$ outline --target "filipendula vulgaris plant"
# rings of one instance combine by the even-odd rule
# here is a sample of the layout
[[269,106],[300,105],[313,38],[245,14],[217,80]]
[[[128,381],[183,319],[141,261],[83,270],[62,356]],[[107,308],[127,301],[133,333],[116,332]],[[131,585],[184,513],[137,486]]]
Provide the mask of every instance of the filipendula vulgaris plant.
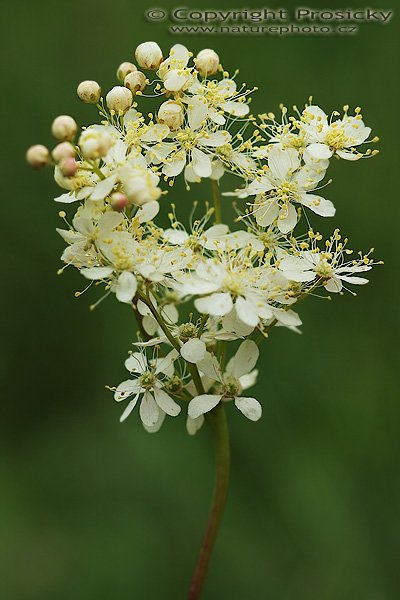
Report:
[[[187,433],[194,436],[207,421],[214,438],[216,474],[214,495],[204,538],[188,594],[190,600],[199,598],[227,495],[230,463],[227,414],[233,407],[253,422],[262,417],[262,405],[246,391],[256,383],[260,349],[274,327],[285,327],[297,333],[301,325],[296,306],[307,297],[341,293],[368,282],[364,275],[374,266],[371,252],[354,254],[337,228],[327,240],[310,224],[310,217],[334,217],[335,207],[322,191],[331,159],[351,162],[377,154],[364,144],[378,142],[363,121],[360,107],[349,114],[349,106],[329,116],[310,100],[302,111],[293,106],[293,116],[281,105],[279,121],[271,112],[255,116],[250,113],[250,95],[256,90],[240,84],[224,70],[215,51],[205,48],[195,57],[183,45],[175,44],[166,58],[156,42],[141,43],[135,51],[136,64],[124,61],[116,71],[120,83],[103,96],[97,81],[82,81],[76,90],[81,101],[97,106],[100,122],[79,129],[73,117],[62,115],[53,120],[52,133],[58,142],[51,152],[43,144],[30,147],[26,159],[36,169],[51,165],[56,183],[65,191],[54,200],[76,210],[68,220],[64,209],[59,214],[67,226],[56,230],[67,244],[60,258],[65,265],[77,268],[90,285],[103,286],[104,293],[93,307],[110,295],[132,307],[140,332],[124,365],[130,376],[112,390],[116,401],[123,406],[121,423],[136,411],[146,431],[157,432],[167,418],[185,412]],[[167,203],[177,177],[183,177],[189,193],[192,185],[209,178],[213,202],[205,206],[204,213],[185,226],[179,221],[179,207]],[[237,176],[238,188],[223,195],[233,197],[236,217],[232,223],[224,223],[219,183],[226,172]],[[164,230],[155,220],[160,209],[167,210],[171,226]],[[146,114],[146,99],[159,102],[157,112]],[[179,310],[191,315],[189,320],[180,319]]]

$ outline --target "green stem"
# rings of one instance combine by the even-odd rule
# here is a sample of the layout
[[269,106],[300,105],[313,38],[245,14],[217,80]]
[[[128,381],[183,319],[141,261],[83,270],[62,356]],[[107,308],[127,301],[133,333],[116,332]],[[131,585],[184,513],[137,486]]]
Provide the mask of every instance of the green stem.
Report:
[[213,200],[215,212],[215,223],[219,225],[222,221],[222,212],[220,200],[219,185],[217,180],[211,180],[212,189],[213,195]]
[[[177,351],[179,354],[181,347],[179,341],[173,336],[165,322],[162,317],[154,306],[149,297],[145,296],[141,294],[138,294],[138,298],[139,298],[147,305],[155,319],[156,319],[162,330],[171,344]],[[188,368],[192,377],[194,383],[199,394],[204,394],[205,392],[201,379],[199,372],[196,365],[192,363],[186,362]]]
[[188,596],[188,600],[198,600],[200,597],[208,566],[226,502],[229,483],[230,460],[229,434],[224,405],[221,401],[206,417],[211,429],[214,441],[215,463],[216,471],[215,476],[214,493],[206,529],[204,537],[191,583]]

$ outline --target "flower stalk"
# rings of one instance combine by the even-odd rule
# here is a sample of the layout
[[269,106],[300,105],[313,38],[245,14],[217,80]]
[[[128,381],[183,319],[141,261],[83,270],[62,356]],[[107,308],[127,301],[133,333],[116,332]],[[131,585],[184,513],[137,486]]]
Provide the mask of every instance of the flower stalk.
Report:
[[189,589],[188,600],[197,600],[200,598],[209,563],[223,514],[227,498],[229,484],[230,462],[230,450],[228,425],[224,405],[221,403],[207,415],[207,422],[209,423],[213,438],[215,458],[215,477],[214,492],[208,520],[203,541]]

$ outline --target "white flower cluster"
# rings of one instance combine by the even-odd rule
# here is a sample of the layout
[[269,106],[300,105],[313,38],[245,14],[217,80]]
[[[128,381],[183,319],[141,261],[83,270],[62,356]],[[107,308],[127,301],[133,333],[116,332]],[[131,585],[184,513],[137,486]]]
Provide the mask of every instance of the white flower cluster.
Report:
[[[273,114],[250,115],[250,94],[256,89],[241,85],[222,68],[217,53],[207,48],[194,57],[183,45],[176,44],[165,59],[156,42],[144,42],[135,51],[136,64],[124,61],[116,71],[120,82],[103,97],[97,81],[83,81],[76,90],[81,101],[97,105],[101,121],[80,130],[72,116],[57,116],[51,130],[58,143],[51,152],[43,145],[31,146],[26,158],[34,168],[53,165],[55,181],[64,191],[55,202],[78,206],[69,223],[63,210],[60,214],[68,228],[57,230],[67,244],[61,258],[66,266],[74,265],[91,284],[104,285],[105,297],[113,293],[120,302],[131,305],[141,330],[135,349],[124,364],[133,377],[113,388],[117,402],[131,398],[120,419],[124,421],[140,400],[139,415],[147,431],[158,431],[166,415],[175,416],[187,405],[187,431],[193,435],[203,423],[204,415],[222,402],[232,402],[249,419],[255,421],[261,417],[262,407],[256,399],[242,394],[256,382],[259,345],[275,324],[298,332],[301,321],[296,311],[297,303],[318,289],[341,293],[348,286],[368,283],[363,274],[372,268],[370,253],[353,257],[338,229],[326,240],[308,224],[311,213],[328,218],[335,214],[334,204],[319,193],[332,157],[352,161],[377,154],[370,149],[360,151],[360,144],[377,141],[364,124],[358,107],[350,117],[346,105],[342,117],[335,111],[329,118],[320,108],[310,103],[289,117],[284,106],[279,123]],[[175,204],[169,211],[171,226],[165,230],[154,221],[169,189],[181,174],[189,191],[191,184],[209,178],[211,182],[214,205],[186,229],[177,218]],[[241,186],[223,196],[233,196],[238,217],[231,226],[222,222],[222,204],[219,192],[220,180],[226,172],[240,178]],[[146,115],[141,108],[149,97],[159,102],[157,110]],[[302,233],[293,233],[301,220],[307,224]]]

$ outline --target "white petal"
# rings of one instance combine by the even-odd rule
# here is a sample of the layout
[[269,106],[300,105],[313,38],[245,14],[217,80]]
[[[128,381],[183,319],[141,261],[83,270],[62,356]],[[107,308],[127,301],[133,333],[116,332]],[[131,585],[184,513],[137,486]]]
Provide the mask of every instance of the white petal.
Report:
[[204,417],[205,416],[201,415],[195,419],[193,419],[189,416],[187,417],[186,424],[187,431],[189,435],[195,435],[199,429],[200,429],[204,422]]
[[93,201],[97,201],[102,200],[109,195],[113,188],[115,184],[117,177],[116,175],[113,175],[99,182],[95,187],[93,192],[91,193],[90,198]]
[[330,217],[335,215],[336,210],[332,202],[320,196],[312,194],[302,194],[300,202],[309,208],[315,213],[321,216]]
[[336,154],[343,159],[350,161],[356,161],[362,158],[362,153],[354,152],[343,150],[338,150],[337,149]]
[[163,390],[158,388],[154,388],[154,396],[157,403],[160,408],[167,414],[171,416],[176,416],[181,412],[181,407]]
[[257,379],[258,373],[258,371],[259,370],[255,369],[249,373],[244,375],[239,378],[239,382],[241,386],[242,389],[245,390],[255,385]]
[[205,98],[199,96],[195,96],[189,99],[187,112],[190,129],[194,130],[198,129],[206,119],[208,111],[208,103]]
[[339,293],[342,289],[343,285],[342,284],[342,280],[337,277],[331,277],[324,285],[325,289],[330,292],[333,293]]
[[221,395],[213,395],[203,394],[192,399],[189,404],[188,409],[188,414],[192,419],[196,419],[201,415],[206,413],[213,409],[219,403],[221,399]]
[[216,381],[222,381],[222,375],[220,365],[216,357],[208,352],[206,352],[205,356],[197,365],[201,373],[210,379]]
[[143,223],[148,222],[154,219],[154,218],[158,213],[160,209],[160,204],[156,201],[150,201],[141,206],[137,212],[135,216],[139,218],[139,223]]
[[140,407],[140,417],[142,421],[145,425],[150,427],[155,425],[159,418],[160,410],[152,394],[148,391],[146,391],[141,402]]
[[150,426],[147,425],[143,423],[143,426],[145,430],[149,433],[154,433],[158,432],[162,425],[165,419],[166,415],[165,411],[160,410],[159,412],[159,416],[157,421],[154,425]]
[[299,155],[298,151],[293,148],[282,149],[274,146],[270,151],[268,157],[268,165],[274,177],[280,182],[286,181],[295,170],[297,170],[300,164]]
[[235,308],[238,318],[244,323],[250,327],[256,327],[259,321],[258,312],[256,306],[252,303],[248,301],[241,297],[238,297],[235,304]]
[[212,166],[211,164],[212,170],[212,174],[211,172],[210,178],[217,181],[222,178],[225,172],[225,168],[223,162],[218,159],[212,161]]
[[200,298],[195,300],[195,306],[198,311],[204,314],[207,314],[215,316],[223,316],[231,311],[233,305],[231,297],[229,293],[216,293],[204,298]]
[[363,285],[369,283],[369,280],[365,278],[354,276],[341,276],[340,279],[345,282],[357,285]]
[[259,357],[259,350],[257,345],[254,341],[250,340],[245,340],[240,346],[234,357],[232,368],[232,373],[237,379],[243,375],[250,373],[255,366]]
[[221,106],[225,112],[227,112],[233,116],[242,117],[249,113],[249,105],[242,102],[229,101],[222,104]]
[[287,234],[296,226],[297,222],[297,212],[294,206],[290,203],[284,208],[282,207],[279,213],[277,224],[278,228],[282,233]]
[[113,272],[113,267],[92,267],[88,268],[82,268],[80,272],[85,278],[92,280],[97,280],[106,278],[110,276]]
[[119,301],[125,303],[130,303],[135,295],[137,288],[137,281],[135,276],[131,273],[125,270],[118,278],[117,283],[115,289],[116,296]]
[[314,143],[306,147],[309,153],[312,158],[317,160],[319,159],[326,160],[332,157],[332,152],[326,144],[320,143]]
[[228,131],[222,130],[216,132],[208,134],[204,137],[200,138],[199,143],[206,146],[213,147],[217,147],[222,146],[230,142],[231,138],[231,134]]
[[173,157],[171,161],[166,163],[163,168],[162,172],[169,177],[174,177],[180,174],[183,170],[185,166],[186,162],[186,152],[177,152]]
[[253,421],[256,421],[260,419],[262,415],[262,408],[260,404],[256,399],[249,397],[239,397],[235,399],[235,404],[238,409],[249,419]]
[[74,192],[68,192],[70,193],[65,193],[55,198],[54,199],[55,202],[64,203],[68,203],[66,204],[72,203],[77,201],[78,199]]
[[137,394],[140,388],[140,384],[139,384],[138,380],[127,380],[120,383],[117,388],[114,394],[114,399],[119,402],[134,394]]
[[215,123],[219,125],[224,125],[226,121],[225,117],[219,112],[215,109],[210,107],[209,110],[209,116],[211,120]]
[[168,376],[172,376],[173,374],[174,368],[173,364],[178,356],[178,352],[174,349],[173,349],[164,357],[157,360],[156,363],[155,374],[162,373]]
[[182,357],[187,361],[191,363],[197,363],[204,358],[206,351],[206,344],[202,340],[198,339],[189,339],[181,348],[180,352]]
[[135,398],[129,402],[127,406],[122,414],[120,418],[120,422],[122,423],[131,413],[135,407],[137,403],[139,397],[138,393]]
[[138,352],[134,352],[126,359],[124,364],[127,370],[134,373],[142,373],[147,370],[148,367],[146,357],[142,353]]
[[197,176],[203,178],[208,177],[212,174],[211,160],[205,153],[198,149],[194,148],[191,153],[192,159],[192,167],[194,172]]

